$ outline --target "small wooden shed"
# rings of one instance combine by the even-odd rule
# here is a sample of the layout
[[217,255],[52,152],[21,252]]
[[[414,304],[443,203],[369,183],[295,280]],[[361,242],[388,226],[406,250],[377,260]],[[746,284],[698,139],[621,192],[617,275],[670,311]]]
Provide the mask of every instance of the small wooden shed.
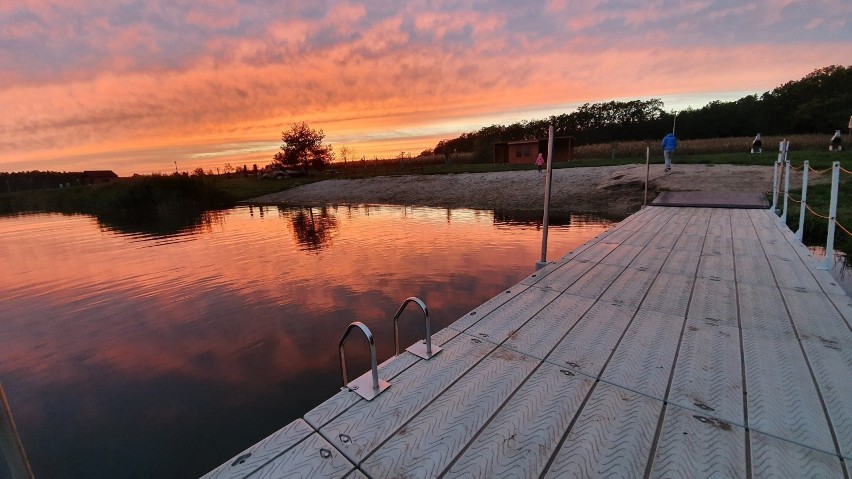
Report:
[[85,171],[80,175],[80,184],[89,184],[108,183],[118,178],[117,174],[110,170],[93,170],[89,171]]
[[[540,153],[547,159],[548,138],[543,139],[525,140],[506,142],[499,142],[494,144],[494,163],[522,164],[534,164],[536,157]],[[573,160],[574,137],[556,137],[554,140],[554,162],[568,162]]]

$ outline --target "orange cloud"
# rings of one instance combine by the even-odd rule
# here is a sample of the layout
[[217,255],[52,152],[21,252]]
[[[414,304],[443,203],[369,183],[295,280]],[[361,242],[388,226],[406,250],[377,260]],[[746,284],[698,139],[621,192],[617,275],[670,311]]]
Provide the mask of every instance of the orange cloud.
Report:
[[[91,33],[80,31],[63,22],[49,35],[51,45],[78,44],[83,51],[67,64],[41,65],[40,73],[29,73],[12,50],[0,49],[1,61],[20,65],[20,70],[0,73],[0,95],[5,111],[0,121],[0,169],[62,169],[106,167],[124,174],[171,169],[173,160],[190,169],[219,162],[268,162],[283,129],[300,120],[324,130],[332,144],[348,143],[364,156],[395,156],[400,151],[418,152],[446,138],[515,116],[530,119],[524,112],[554,111],[558,106],[625,98],[700,96],[701,92],[764,91],[840,60],[852,40],[839,41],[846,24],[834,22],[796,40],[785,37],[783,48],[768,36],[735,41],[744,29],[726,35],[718,30],[728,23],[759,21],[755,29],[776,32],[795,12],[796,5],[769,2],[761,7],[720,7],[709,0],[671,8],[616,9],[600,1],[570,7],[552,1],[544,11],[508,3],[483,10],[472,4],[450,7],[410,2],[379,12],[370,5],[344,1],[320,11],[304,5],[284,15],[268,15],[225,0],[212,6],[171,9],[155,2],[145,6],[141,18],[122,26],[119,7],[93,16]],[[0,10],[0,38],[4,45],[28,35],[37,37],[39,26],[27,22],[3,24],[2,16],[14,17],[14,10]],[[27,5],[42,23],[58,22],[57,13],[38,1]],[[830,7],[832,18],[852,7],[834,2]],[[815,14],[805,24],[817,25],[821,17]],[[26,43],[27,47],[43,52],[44,45]],[[80,11],[96,10],[85,2]]]

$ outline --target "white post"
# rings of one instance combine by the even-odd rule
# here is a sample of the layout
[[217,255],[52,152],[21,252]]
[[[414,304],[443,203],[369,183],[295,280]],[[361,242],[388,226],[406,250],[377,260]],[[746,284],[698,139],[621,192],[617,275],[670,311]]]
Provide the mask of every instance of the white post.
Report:
[[834,264],[833,251],[838,195],[840,165],[839,161],[834,161],[832,167],[832,180],[828,228],[827,241],[825,251],[825,257],[818,269],[825,270],[831,270]]
[[783,164],[783,157],[784,145],[786,140],[782,140],[779,144],[779,151],[778,156],[776,162],[774,166],[773,181],[773,202],[771,208],[773,213],[777,214],[777,205],[779,185],[779,177],[778,173],[780,165]]
[[648,190],[649,174],[650,150],[649,145],[646,149],[646,168],[645,187],[643,205],[643,207],[647,205]]
[[787,214],[788,208],[788,202],[790,182],[790,174],[791,168],[790,161],[786,157],[785,153],[785,183],[784,190],[783,207],[782,214],[779,219],[779,223],[786,225]]
[[541,260],[535,263],[536,271],[547,265],[546,255],[547,253],[547,243],[549,223],[549,207],[552,183],[553,144],[554,127],[551,125],[549,128],[547,165],[545,183],[544,210]]
[[807,207],[807,195],[809,171],[809,161],[805,159],[803,166],[803,172],[802,189],[799,222],[799,226],[794,236],[801,242],[803,238],[803,230],[805,219],[805,215]]

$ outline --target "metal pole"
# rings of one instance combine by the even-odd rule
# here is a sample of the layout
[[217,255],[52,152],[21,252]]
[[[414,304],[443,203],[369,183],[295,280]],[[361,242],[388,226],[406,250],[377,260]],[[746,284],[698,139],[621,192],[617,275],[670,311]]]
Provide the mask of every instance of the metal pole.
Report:
[[542,245],[541,260],[536,263],[536,271],[540,269],[546,265],[547,243],[549,223],[549,206],[551,193],[552,181],[553,144],[554,127],[550,125],[548,135],[548,152],[544,202],[543,228]]
[[647,205],[648,190],[649,174],[650,150],[649,145],[646,149],[646,168],[645,187],[643,205],[643,207]]
[[803,238],[803,229],[804,225],[807,201],[808,180],[809,174],[809,161],[805,159],[803,166],[802,195],[801,200],[798,231],[796,231],[795,236],[801,242]]
[[674,135],[675,133],[676,121],[678,113],[676,112],[675,111],[673,122],[672,134]]
[[787,214],[788,208],[788,204],[790,181],[790,174],[791,168],[790,161],[786,157],[785,153],[785,184],[784,189],[783,208],[781,217],[779,219],[779,223],[786,225]]
[[832,168],[832,180],[830,206],[827,240],[825,251],[825,257],[819,269],[824,270],[828,270],[832,269],[834,262],[833,255],[833,251],[838,195],[840,165],[839,161],[834,161]]
[[9,405],[1,384],[0,385],[0,447],[11,474],[11,479],[33,479],[34,477],[14,422]]

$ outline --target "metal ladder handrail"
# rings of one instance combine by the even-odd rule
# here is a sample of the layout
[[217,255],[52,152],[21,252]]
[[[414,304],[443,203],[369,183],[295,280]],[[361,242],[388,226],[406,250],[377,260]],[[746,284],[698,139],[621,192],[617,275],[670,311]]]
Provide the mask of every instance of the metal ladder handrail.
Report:
[[[355,321],[348,326],[339,344],[339,355],[343,380],[343,388],[347,388],[355,392],[360,395],[368,401],[375,397],[391,385],[386,381],[379,379],[378,374],[378,368],[374,337],[368,327],[363,323],[359,321]],[[351,331],[356,328],[361,330],[364,334],[369,344],[371,360],[371,371],[362,375],[349,383],[346,370],[344,344]],[[370,388],[362,386],[372,386]],[[367,378],[368,373],[371,377]]]
[[[413,303],[417,304],[424,313],[425,327],[425,339],[424,343],[416,343],[408,348],[406,350],[424,359],[430,359],[443,349],[437,346],[432,347],[430,321],[428,309],[424,302],[416,297],[408,297],[402,304],[395,315],[393,320],[395,343],[395,355],[400,355],[400,346],[398,320],[408,304]],[[425,349],[420,345],[425,343]]]

